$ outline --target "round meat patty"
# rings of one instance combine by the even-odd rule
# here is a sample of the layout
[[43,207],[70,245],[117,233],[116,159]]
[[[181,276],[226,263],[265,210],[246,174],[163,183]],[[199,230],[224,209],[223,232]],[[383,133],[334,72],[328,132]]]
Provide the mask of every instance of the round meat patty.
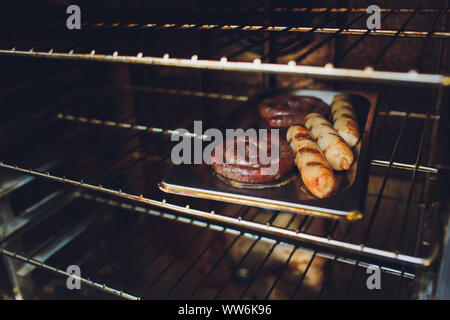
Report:
[[313,112],[322,114],[322,115],[327,116],[330,111],[330,107],[320,99],[314,97],[308,96],[282,95],[266,99],[261,102],[258,109],[261,116],[268,122],[271,127],[282,128],[287,128],[296,124],[304,125],[304,119],[308,114]]
[[[228,179],[242,183],[257,184],[273,182],[281,178],[291,171],[294,165],[294,154],[288,143],[279,136],[272,147],[271,139],[272,135],[268,134],[267,139],[257,139],[246,136],[235,137],[232,141],[228,140],[217,146],[212,153],[212,168],[218,174]],[[273,147],[278,149],[278,157],[271,159],[273,152]],[[238,152],[238,143],[242,143],[244,147],[244,152]],[[260,148],[262,155],[268,155],[264,158],[260,157]]]

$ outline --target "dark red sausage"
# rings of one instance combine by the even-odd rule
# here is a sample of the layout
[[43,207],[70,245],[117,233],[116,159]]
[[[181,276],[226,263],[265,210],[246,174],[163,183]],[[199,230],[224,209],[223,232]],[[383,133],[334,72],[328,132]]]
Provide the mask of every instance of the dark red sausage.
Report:
[[[279,164],[277,170],[270,174],[262,174],[262,169],[270,167],[270,164],[261,164],[259,157],[256,161],[257,164],[253,166],[249,164],[242,163],[238,164],[226,163],[230,161],[223,161],[221,163],[216,159],[222,159],[226,158],[226,141],[216,147],[212,154],[212,169],[218,174],[228,179],[243,183],[267,183],[275,181],[288,174],[293,169],[295,156],[294,153],[288,143],[279,136],[279,143],[276,144],[279,149]],[[270,150],[267,153],[270,158],[271,152],[270,134],[268,141],[257,141],[257,150],[259,155],[259,148],[267,148]],[[224,159],[233,161],[238,160],[235,158],[233,159]],[[246,141],[249,143],[255,143],[255,141]],[[235,142],[240,138],[234,138]],[[248,153],[246,153],[246,160],[248,157]],[[236,151],[233,156],[236,157]]]
[[260,104],[258,109],[261,116],[263,118],[268,122],[270,126],[280,128],[286,128],[292,125],[299,124],[304,125],[304,117],[310,113],[315,112],[327,116],[330,111],[330,107],[320,99],[314,97],[308,96],[281,95],[263,100]]

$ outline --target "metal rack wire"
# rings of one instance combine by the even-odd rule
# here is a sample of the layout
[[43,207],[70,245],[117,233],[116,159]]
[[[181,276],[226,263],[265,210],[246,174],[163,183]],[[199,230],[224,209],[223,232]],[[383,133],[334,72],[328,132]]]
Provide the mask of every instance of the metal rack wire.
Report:
[[[411,172],[414,179],[419,172],[432,175],[437,173],[437,169],[426,166],[420,166],[420,160],[413,164],[398,163],[394,164],[395,158],[409,116],[406,112],[401,119],[402,123],[389,160],[372,160],[375,167],[387,168],[380,190],[374,194],[376,198],[375,206],[369,215],[370,219],[363,237],[349,241],[344,237],[339,239],[325,234],[313,234],[301,231],[300,227],[286,228],[272,223],[268,224],[229,215],[225,212],[219,212],[195,208],[195,200],[191,205],[180,204],[180,199],[161,194],[152,188],[145,191],[151,194],[146,196],[133,184],[146,176],[142,173],[136,175],[131,183],[116,188],[108,186],[119,175],[145,161],[148,155],[144,153],[133,159],[122,159],[106,169],[103,174],[98,172],[94,169],[93,173],[86,173],[79,178],[72,178],[68,176],[70,172],[64,169],[58,170],[64,172],[64,176],[32,169],[25,169],[30,166],[11,164],[5,161],[0,163],[0,167],[6,168],[14,171],[91,191],[99,192],[105,195],[125,200],[131,200],[138,203],[182,214],[200,220],[210,221],[235,228],[259,233],[268,236],[279,238],[289,242],[303,242],[326,249],[339,250],[343,252],[391,261],[402,262],[414,265],[429,266],[436,257],[438,250],[437,242],[433,241],[431,250],[424,256],[407,254],[408,251],[386,250],[389,239],[386,244],[375,246],[367,245],[373,226],[385,186],[394,168],[407,172]],[[81,125],[89,127],[102,125],[101,129],[120,130],[121,136],[126,138],[120,140],[120,145],[127,146],[126,150],[129,155],[138,145],[129,147],[128,143],[139,132],[148,133],[159,136],[169,135],[174,131],[128,122],[124,123],[120,122],[57,113],[55,121],[67,120],[75,125]],[[165,168],[163,172],[167,172],[169,160],[168,153],[153,164],[155,168]],[[106,150],[101,159],[106,159],[118,146],[114,146],[113,150]],[[417,148],[417,153],[419,160],[423,146],[423,138]],[[162,176],[151,177],[154,187]],[[413,202],[411,190],[409,195],[405,200],[409,203]],[[92,179],[90,175],[100,176],[100,180]],[[425,126],[422,137],[430,130]],[[137,194],[126,190],[133,187]],[[174,203],[170,203],[166,198],[173,198]],[[405,216],[410,211],[408,206],[405,210]],[[275,212],[271,215],[276,218],[279,213]],[[209,93],[200,96],[211,97]],[[90,136],[87,132],[83,131],[83,135]],[[84,154],[75,158],[82,159]],[[61,153],[62,148],[55,148]],[[71,164],[78,160],[70,160]],[[427,119],[415,118],[422,121]],[[431,206],[425,202],[426,207]],[[385,113],[385,118],[390,113]],[[68,144],[64,140],[62,144]],[[351,223],[348,228],[352,229]]]
[[[402,71],[376,68],[393,44],[405,39],[416,38],[423,42],[423,48],[437,41],[446,41],[450,36],[445,25],[449,15],[448,10],[407,10],[393,9],[385,10],[386,16],[382,23],[388,23],[392,16],[398,17],[406,15],[402,27],[390,30],[369,30],[365,27],[352,29],[353,25],[361,22],[366,15],[359,9],[330,9],[325,12],[331,15],[326,21],[315,26],[285,26],[243,25],[227,23],[218,24],[174,23],[112,22],[87,22],[83,23],[82,41],[80,34],[63,32],[59,37],[49,40],[47,36],[29,36],[31,40],[15,40],[0,45],[0,55],[56,59],[96,61],[214,70],[266,73],[297,76],[304,76],[321,79],[387,82],[414,85],[446,86],[450,84],[448,73],[448,66],[440,73],[417,70],[416,65],[411,65],[410,70]],[[279,37],[294,33],[300,33],[302,37],[281,41],[275,51],[281,53],[281,48],[290,46],[314,35],[319,36],[320,42],[295,59],[281,63],[270,63],[256,57],[253,61],[235,60],[239,54],[260,46],[269,40],[269,36],[247,45],[243,48],[220,57],[204,56],[198,52],[186,52],[186,44],[195,42],[196,33],[191,31],[205,31],[209,40],[214,42],[231,34],[253,31],[259,34],[270,32]],[[337,67],[340,61],[329,61],[319,66],[301,65],[302,60],[327,43],[339,36],[358,37],[355,42],[343,55],[348,55],[353,49],[366,41],[368,36],[377,36],[391,38],[389,42],[379,53],[374,60],[361,69],[342,66]],[[147,39],[162,41],[162,45],[166,45],[165,49],[149,47],[139,39],[125,41],[117,38],[116,32],[122,35],[133,36],[134,30],[138,34],[145,32]],[[417,16],[430,14],[434,15],[430,30],[407,30],[407,28]],[[206,12],[210,13],[207,17],[213,20],[225,20],[245,12],[256,14],[256,19],[262,20],[265,16],[264,11],[244,10],[236,12],[224,11],[229,15]],[[245,38],[245,33],[232,40],[215,44],[222,51]],[[294,10],[294,14],[304,14],[323,15],[324,10],[317,8]],[[350,22],[342,26],[325,27],[336,20],[338,16],[348,16]],[[52,26],[60,32],[66,26],[57,23]],[[245,15],[239,19],[252,20]],[[418,59],[424,54],[421,50]],[[359,13],[355,18],[351,15]],[[329,35],[324,38],[320,35]]]
[[[158,298],[184,298],[195,299],[211,293],[211,282],[215,288],[214,298],[252,298],[246,295],[253,286],[264,265],[273,264],[269,260],[280,255],[279,250],[283,250],[276,272],[268,278],[264,292],[260,292],[256,298],[279,298],[282,294],[297,298],[304,297],[301,288],[310,286],[307,280],[322,269],[310,266],[314,263],[323,266],[322,258],[331,259],[335,258],[318,251],[313,251],[307,254],[298,247],[257,235],[168,214],[155,210],[117,202],[97,197],[96,201],[104,204],[106,209],[116,206],[126,211],[131,210],[139,214],[133,216],[115,211],[114,215],[123,215],[118,226],[105,227],[96,222],[82,237],[77,239],[73,245],[76,249],[66,248],[48,263],[23,254],[14,249],[14,240],[6,245],[13,248],[1,248],[1,254],[67,278],[72,275],[65,271],[68,264],[78,264],[82,271],[82,276],[74,276],[84,284],[106,293],[127,299]],[[338,261],[344,264],[359,266],[361,271],[374,265],[341,258]],[[170,252],[170,246],[164,245],[167,237],[171,237],[172,246],[178,242],[182,233],[184,240],[176,252]],[[253,270],[250,277],[240,285],[237,278],[242,269]],[[386,277],[398,277],[401,273],[383,266],[383,271]],[[235,215],[251,215],[249,208],[235,208]],[[192,270],[200,266],[206,267],[204,275],[198,278]],[[128,230],[138,231],[141,236],[131,242]],[[402,276],[408,284],[415,278],[414,274],[405,272]],[[300,256],[304,255],[306,266],[300,267],[295,260]],[[297,280],[284,289],[286,275]],[[199,239],[207,240],[205,244],[196,250],[195,248]],[[150,215],[144,221],[137,219],[144,211]],[[235,255],[236,262],[231,266],[225,261]],[[159,286],[170,278],[170,285],[164,284],[162,293]],[[79,197],[91,200],[89,194],[78,194]],[[308,228],[307,217],[303,222],[303,228]],[[282,286],[282,292],[274,293],[278,286]],[[220,276],[225,269],[228,275],[224,278]],[[328,284],[322,283],[323,287],[333,287]],[[92,242],[100,244],[92,248]],[[261,254],[259,246],[265,248]],[[292,217],[286,224],[293,223]],[[123,216],[128,218],[122,222]],[[111,255],[111,250],[117,253]],[[88,252],[83,255],[78,252]],[[258,259],[250,257],[257,255]],[[143,286],[137,285],[143,281]],[[320,293],[317,287],[315,293]],[[179,285],[181,290],[176,290]]]

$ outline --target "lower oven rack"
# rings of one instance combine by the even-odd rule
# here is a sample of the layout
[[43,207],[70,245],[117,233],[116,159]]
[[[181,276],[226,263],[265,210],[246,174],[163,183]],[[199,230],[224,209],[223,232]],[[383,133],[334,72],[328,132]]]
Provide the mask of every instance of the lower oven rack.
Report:
[[[84,158],[92,149],[81,150],[78,155],[72,155],[70,147],[67,154],[62,155],[63,145],[71,145],[65,141],[61,142],[61,149],[56,149],[61,162],[82,160],[82,175],[77,178],[68,178],[63,174],[70,174],[67,165],[58,170],[60,175],[34,169],[49,161],[44,148],[40,150],[44,158],[25,161],[31,164],[27,167],[6,162],[0,162],[0,167],[19,173],[44,179],[79,188],[111,197],[116,201],[133,202],[146,208],[151,207],[170,212],[164,214],[171,218],[173,212],[197,221],[222,225],[233,229],[245,231],[282,242],[294,243],[313,250],[319,249],[330,256],[342,259],[331,253],[335,250],[344,256],[350,256],[358,264],[363,261],[386,261],[403,265],[430,266],[436,257],[439,249],[437,239],[422,240],[421,236],[435,230],[440,207],[431,200],[418,201],[413,197],[415,185],[418,177],[423,178],[423,185],[433,183],[438,170],[428,165],[422,166],[420,161],[423,148],[427,142],[425,138],[438,118],[430,113],[421,115],[397,112],[390,110],[379,115],[382,123],[389,118],[400,120],[401,124],[389,160],[372,160],[372,170],[381,169],[381,187],[367,198],[375,200],[366,225],[357,225],[338,223],[328,226],[327,230],[317,233],[308,232],[308,228],[319,220],[309,217],[293,216],[294,223],[288,228],[277,223],[284,214],[276,211],[261,211],[251,219],[240,216],[229,216],[226,211],[218,211],[211,209],[194,209],[197,207],[206,207],[204,202],[191,200],[191,205],[181,204],[185,199],[161,195],[157,190],[151,190],[151,197],[144,196],[138,182],[148,178],[141,171],[125,185],[118,187],[106,187],[111,181],[122,175],[122,171],[131,171],[147,160],[150,155],[138,151],[138,146],[133,141],[138,133],[147,132],[158,139],[168,135],[172,131],[136,123],[127,112],[123,113],[126,121],[105,120],[105,111],[91,115],[77,115],[67,110],[58,111],[53,119],[57,123],[68,120],[79,135],[79,127],[100,130],[112,130],[120,135],[119,147],[130,154],[137,152],[132,158],[118,159],[111,165],[103,167],[104,172],[98,172],[97,168],[88,168],[93,164]],[[369,241],[374,228],[380,226],[377,217],[381,202],[385,199],[384,190],[395,168],[410,176],[410,181],[405,184],[410,188],[405,198],[393,201],[407,201],[402,217],[398,221],[396,216],[388,234],[386,243],[371,245]],[[415,164],[396,163],[395,159],[407,121],[425,121],[417,149],[417,155]],[[409,230],[421,229],[425,219],[430,220],[428,230],[417,232],[407,241],[406,250],[400,251],[399,247],[392,249],[391,236],[397,229],[401,234],[400,243]],[[166,172],[170,165],[169,153],[152,160],[147,170],[157,172]],[[205,92],[201,95],[193,93],[192,98],[221,99],[230,95]],[[128,87],[120,109],[127,111],[132,105],[129,95],[134,87]],[[428,248],[427,255],[412,254],[411,250],[423,245]],[[103,154],[101,159],[105,160],[117,150],[117,145],[113,144]],[[158,94],[180,94],[180,92],[168,90],[152,90]],[[161,177],[152,177],[150,185],[154,188]],[[413,214],[410,206],[413,201],[419,209]],[[47,144],[43,142],[38,146],[28,146],[30,150]],[[47,145],[51,145],[54,136],[50,136]],[[240,96],[236,103],[245,100]],[[231,116],[240,108],[236,107]],[[90,195],[83,193],[86,198]],[[91,100],[88,105],[94,104]],[[352,241],[348,238],[353,235]]]
[[[86,232],[75,239],[72,244],[74,249],[69,245],[47,261],[36,258],[37,254],[22,253],[15,242],[23,246],[23,242],[13,239],[3,243],[0,252],[9,258],[37,267],[39,272],[49,272],[62,276],[54,285],[64,286],[67,278],[71,276],[85,285],[94,288],[95,292],[85,291],[85,295],[103,297],[103,293],[113,297],[133,300],[161,298],[194,299],[205,297],[217,299],[231,299],[316,298],[333,297],[333,288],[342,288],[342,284],[333,284],[330,280],[334,268],[345,268],[345,278],[346,298],[360,294],[361,287],[365,288],[365,280],[360,282],[354,280],[376,265],[334,256],[328,256],[317,250],[306,253],[299,247],[253,234],[215,226],[154,210],[97,198],[101,206],[95,208],[95,212],[100,212],[101,216]],[[394,297],[410,297],[416,275],[408,269],[398,270],[382,266],[383,286],[393,286]],[[323,267],[320,281],[312,296],[309,292],[309,279],[317,277],[315,264]],[[90,195],[77,194],[75,198],[85,202],[86,211],[92,210]],[[301,270],[294,271],[290,267],[300,254],[305,255]],[[81,276],[74,276],[65,270],[70,265],[79,265]],[[280,254],[278,250],[286,250],[276,268],[270,260]],[[262,269],[267,265],[275,271],[267,279]],[[248,214],[249,208],[236,208],[235,216]],[[236,255],[236,247],[240,248],[233,264],[228,262],[233,249]],[[265,283],[263,291],[255,288],[257,279]],[[130,240],[129,230],[138,231],[139,237]],[[76,290],[64,290],[65,297],[77,294]],[[139,213],[146,211],[149,215],[142,219],[142,214],[128,214],[129,210]],[[194,276],[193,269],[202,268],[201,276]],[[71,209],[69,205],[60,214],[64,218]],[[112,226],[105,226],[103,221],[110,221]],[[381,297],[388,297],[382,291],[377,293]],[[111,213],[111,208],[116,206],[120,208]],[[172,243],[179,243],[174,252]],[[373,291],[367,298],[376,298]],[[44,298],[52,293],[40,293]],[[111,220],[103,219],[108,216],[115,218]],[[42,230],[42,226],[37,225],[36,230]]]

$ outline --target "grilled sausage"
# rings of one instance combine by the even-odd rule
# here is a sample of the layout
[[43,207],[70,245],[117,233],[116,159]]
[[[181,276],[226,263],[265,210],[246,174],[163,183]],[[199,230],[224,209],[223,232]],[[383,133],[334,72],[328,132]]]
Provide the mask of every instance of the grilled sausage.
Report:
[[328,120],[323,115],[316,113],[310,113],[305,119],[305,125],[310,131],[313,137],[316,139],[319,146],[333,169],[338,171],[345,170],[349,170],[354,158],[354,156],[351,150],[345,142],[339,135]]
[[292,125],[296,124],[300,124],[304,125],[304,119],[306,115],[312,112],[320,113],[324,115],[328,115],[330,111],[330,107],[320,99],[310,96],[281,95],[265,99],[261,102],[258,108],[261,117],[265,119],[271,127],[283,128],[287,128]]
[[[267,149],[267,155],[272,154],[272,135],[268,134],[267,139],[255,139],[247,136],[233,137],[233,143],[227,143],[228,140],[217,146],[212,153],[211,164],[214,171],[221,176],[234,181],[242,183],[255,184],[259,184],[273,182],[288,174],[293,169],[294,163],[294,154],[286,141],[277,135],[274,145],[278,150],[279,154],[278,158],[272,160],[278,163],[277,169],[272,172],[265,172],[264,169],[270,167],[270,164],[265,164],[261,163],[260,152],[259,148]],[[245,143],[245,154],[239,155],[237,151],[237,142]],[[251,159],[250,145],[253,145],[255,152],[256,159]],[[226,148],[234,147],[230,149]],[[254,160],[252,163],[250,160]]]
[[287,132],[287,138],[292,148],[296,154],[295,160],[305,186],[312,194],[319,198],[324,198],[328,196],[333,192],[335,185],[335,178],[331,167],[318,145],[310,134],[309,130],[302,126],[291,126]]
[[357,143],[360,137],[359,128],[356,115],[354,109],[352,105],[346,96],[342,95],[336,95],[333,99],[331,106],[334,126],[338,133],[350,147],[354,147]]

